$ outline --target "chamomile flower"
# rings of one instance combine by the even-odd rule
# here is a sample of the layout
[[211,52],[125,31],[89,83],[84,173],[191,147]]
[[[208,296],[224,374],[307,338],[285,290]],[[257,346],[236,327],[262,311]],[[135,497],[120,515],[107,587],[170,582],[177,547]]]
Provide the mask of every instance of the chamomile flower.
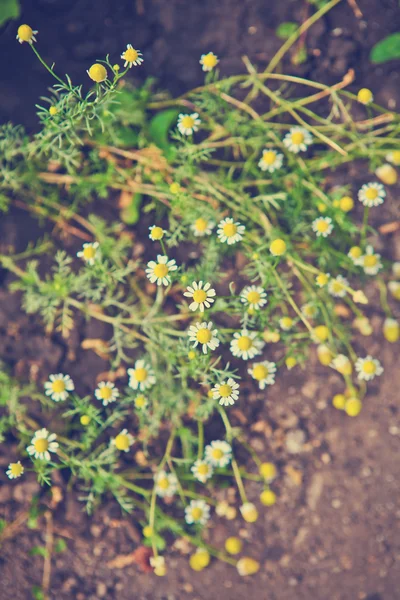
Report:
[[16,479],[23,475],[24,471],[24,467],[19,460],[18,462],[9,464],[6,473],[9,479]]
[[364,272],[368,275],[376,275],[382,267],[381,258],[380,254],[375,254],[372,245],[367,245],[365,254],[361,256],[357,263],[357,264],[363,268]]
[[108,75],[107,76],[107,71],[105,67],[101,64],[97,63],[94,63],[87,71],[88,75],[94,82],[99,83],[100,83],[106,80]]
[[125,61],[123,66],[126,67],[132,68],[132,66],[138,66],[143,63],[143,60],[141,51],[134,49],[131,44],[127,44],[127,48],[121,55],[121,59]]
[[158,226],[154,225],[153,225],[149,227],[150,234],[149,232],[149,238],[153,241],[157,241],[161,240],[166,232],[165,230]]
[[177,489],[178,485],[178,481],[176,475],[173,473],[168,473],[164,470],[160,470],[154,477],[156,494],[163,498],[165,497],[170,498],[174,495]]
[[202,217],[198,217],[191,226],[192,231],[196,237],[202,237],[211,234],[214,227],[215,227],[215,223],[208,219]]
[[233,356],[242,358],[244,360],[248,360],[261,353],[262,349],[265,345],[263,341],[257,339],[257,332],[250,332],[246,330],[242,330],[241,332],[235,332],[230,345],[230,349],[233,355]]
[[293,326],[293,320],[291,317],[285,316],[287,317],[283,317],[279,320],[279,324],[282,330],[287,331],[289,331]]
[[314,319],[318,314],[318,307],[314,304],[310,302],[308,302],[301,306],[301,311],[303,315],[310,319]]
[[22,44],[22,43],[26,42],[30,44],[37,41],[35,37],[35,36],[38,32],[37,30],[33,30],[29,25],[25,24],[19,26],[17,33],[16,39]]
[[56,441],[57,437],[55,433],[50,434],[47,429],[43,428],[35,432],[30,444],[26,449],[29,455],[34,456],[34,458],[44,460],[50,461],[51,459],[50,452],[55,453],[60,445]]
[[198,113],[193,113],[189,115],[180,113],[178,117],[177,127],[180,133],[187,136],[191,135],[198,130],[201,123]]
[[205,460],[211,464],[212,466],[222,468],[228,465],[231,460],[232,456],[232,449],[229,443],[225,441],[221,440],[215,440],[205,447]]
[[208,504],[203,500],[191,500],[189,505],[185,509],[185,517],[186,523],[191,524],[198,524],[205,525],[210,517],[210,508]]
[[134,437],[129,433],[127,429],[123,429],[116,437],[112,439],[111,444],[117,448],[120,451],[128,452],[130,448],[134,442]]
[[351,247],[347,255],[352,261],[355,265],[357,265],[362,255],[362,249],[358,246],[354,246],[352,247]]
[[196,324],[189,327],[188,333],[190,342],[193,342],[193,348],[197,347],[200,344],[202,347],[203,354],[207,354],[208,349],[213,351],[219,346],[220,342],[217,336],[219,330],[213,329],[213,322],[202,322]]
[[346,294],[346,290],[345,288],[349,286],[349,281],[344,277],[338,274],[338,276],[329,280],[328,287],[328,291],[332,296],[337,297],[344,297]]
[[258,165],[261,170],[271,173],[281,168],[283,163],[283,154],[280,153],[273,149],[264,149],[261,158],[259,161]]
[[357,99],[361,104],[368,105],[372,103],[374,98],[371,90],[367,88],[362,88],[358,91],[357,95]]
[[116,401],[119,396],[119,392],[114,383],[107,381],[103,381],[98,384],[97,390],[96,388],[95,393],[95,398],[103,402],[103,406],[106,406],[111,403]]
[[267,302],[267,295],[263,288],[259,286],[252,285],[244,288],[242,291],[240,296],[242,303],[246,304],[251,310],[257,310],[263,307]]
[[140,394],[134,399],[134,405],[137,410],[145,410],[148,404],[148,400],[144,395]]
[[170,272],[177,270],[176,260],[169,260],[167,256],[159,255],[157,257],[157,261],[150,261],[147,263],[146,274],[151,283],[157,283],[157,285],[161,285],[168,286],[171,282]]
[[318,274],[315,280],[317,285],[317,286],[321,288],[326,286],[328,284],[330,277],[330,273],[324,273],[322,272]]
[[358,358],[355,364],[355,367],[358,374],[358,379],[368,381],[372,380],[376,376],[380,376],[383,372],[383,368],[380,362],[376,359],[369,355],[364,358]]
[[202,54],[199,62],[202,66],[202,70],[206,72],[212,71],[215,68],[219,61],[218,57],[212,52],[208,52],[207,54]]
[[227,380],[222,382],[215,385],[211,390],[212,395],[215,400],[219,400],[219,404],[223,406],[227,406],[232,405],[238,400],[239,396],[239,384],[235,382],[233,378],[228,378]]
[[308,130],[304,128],[300,127],[292,127],[289,131],[285,136],[283,140],[283,143],[288,149],[290,151],[297,154],[297,153],[306,151],[308,146],[312,144],[312,137]]
[[61,373],[57,374],[53,374],[49,376],[49,380],[44,385],[46,395],[51,397],[55,402],[64,401],[66,400],[70,392],[74,390],[74,384],[70,376]]
[[276,364],[274,362],[264,361],[263,362],[255,363],[248,369],[248,373],[257,381],[261,390],[265,389],[266,385],[271,385],[275,383]]
[[326,237],[332,233],[333,229],[333,225],[331,217],[319,217],[312,222],[312,228],[315,233],[317,237]]
[[85,263],[91,266],[94,264],[96,259],[98,258],[99,254],[98,249],[99,245],[98,241],[93,243],[84,243],[81,251],[77,252],[77,257],[82,259]]
[[385,158],[387,161],[392,163],[397,166],[400,166],[400,150],[395,150],[386,154]]
[[138,390],[144,391],[151,387],[155,384],[156,380],[153,369],[146,361],[141,359],[136,361],[134,367],[127,370],[127,373],[129,377],[129,387],[135,390],[140,389]]
[[364,206],[369,207],[374,207],[379,205],[383,203],[386,196],[386,192],[383,185],[377,182],[371,182],[373,183],[364,184],[358,192],[358,199]]
[[349,358],[343,354],[340,354],[333,358],[330,366],[337,371],[343,375],[351,375],[352,371],[352,364]]
[[242,240],[245,229],[245,226],[238,222],[234,222],[234,219],[227,217],[219,222],[217,232],[218,237],[221,242],[230,245],[234,244]]
[[375,172],[376,176],[386,185],[395,185],[398,179],[398,175],[396,169],[391,165],[386,163],[377,168]]
[[195,311],[200,309],[200,312],[204,312],[205,308],[209,308],[212,303],[214,302],[214,298],[216,294],[215,290],[211,288],[211,284],[207,282],[203,285],[203,280],[198,282],[193,282],[192,285],[187,287],[187,291],[184,292],[184,296],[192,299],[193,300],[189,306],[189,310]]
[[192,465],[191,470],[195,478],[202,483],[206,483],[206,481],[212,477],[213,473],[213,467],[210,463],[205,460],[199,459]]

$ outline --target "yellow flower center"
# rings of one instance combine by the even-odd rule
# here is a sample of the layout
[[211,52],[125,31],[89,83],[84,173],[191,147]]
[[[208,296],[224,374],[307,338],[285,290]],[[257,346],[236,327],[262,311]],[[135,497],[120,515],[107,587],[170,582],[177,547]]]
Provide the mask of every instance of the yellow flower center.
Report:
[[344,287],[343,286],[340,282],[335,281],[334,283],[333,281],[332,289],[334,293],[338,293],[342,291],[343,291]]
[[168,489],[169,485],[169,482],[167,477],[162,477],[164,478],[160,478],[157,483],[158,487],[164,490]]
[[25,24],[21,25],[18,29],[18,36],[22,41],[26,42],[30,42],[32,39],[33,35],[33,31],[31,27]]
[[147,377],[148,374],[146,369],[144,368],[136,368],[134,372],[134,376],[136,380],[136,381],[141,382],[145,381]]
[[138,57],[138,53],[135,49],[131,48],[128,48],[124,53],[124,60],[128,62],[134,62],[136,61]]
[[193,128],[193,127],[195,123],[194,119],[191,116],[187,115],[182,118],[181,123],[183,127],[189,129]]
[[250,337],[246,336],[241,336],[238,340],[238,346],[240,350],[245,351],[249,349],[250,349],[253,344],[253,343]]
[[125,450],[129,448],[129,439],[127,435],[125,434],[118,434],[115,439],[115,445],[118,450]]
[[256,365],[253,370],[253,377],[258,381],[260,381],[266,378],[268,374],[268,369],[263,365]]
[[209,466],[206,464],[204,463],[198,466],[198,473],[201,475],[207,475],[209,472]]
[[292,319],[289,317],[283,317],[281,321],[281,326],[284,328],[290,328],[292,325]]
[[400,151],[398,150],[392,152],[392,160],[395,165],[400,165]]
[[317,276],[317,280],[318,284],[322,286],[326,285],[328,281],[328,277],[326,274],[322,273]]
[[58,113],[58,109],[55,106],[51,106],[49,109],[49,111],[50,115],[54,116],[55,115]]
[[52,382],[52,388],[54,393],[61,393],[65,391],[65,384],[63,380],[57,380]]
[[142,394],[141,396],[138,396],[135,400],[135,406],[138,408],[144,408],[142,407],[146,404],[146,400],[145,398]]
[[302,144],[304,141],[304,134],[301,132],[296,132],[291,135],[292,142],[293,144],[298,145]]
[[259,302],[261,298],[260,293],[256,291],[252,291],[248,293],[247,298],[248,302],[251,304],[255,304]]
[[219,387],[219,393],[221,397],[225,398],[230,396],[232,392],[232,388],[231,386],[227,384],[224,384]]
[[43,453],[47,451],[48,449],[49,444],[47,439],[42,438],[38,438],[34,443],[34,447],[37,453]]
[[89,77],[94,81],[98,83],[99,83],[107,79],[107,72],[104,66],[100,64],[95,64],[90,67],[89,72]]
[[369,360],[368,360],[363,363],[363,371],[367,374],[374,374],[376,370],[376,367],[373,361]]
[[14,477],[18,477],[22,474],[23,470],[23,466],[19,463],[13,463],[10,465],[10,469],[11,473]]
[[276,239],[271,243],[270,250],[273,255],[279,256],[283,254],[286,250],[286,243],[281,239]]
[[154,275],[158,278],[164,278],[168,273],[168,268],[166,264],[162,263],[158,264],[154,267]]
[[263,154],[262,158],[263,162],[267,164],[267,165],[271,165],[275,162],[276,158],[276,153],[273,151],[265,151]]
[[370,187],[365,191],[365,195],[367,199],[371,200],[375,200],[377,198],[378,194],[378,192],[376,188]]
[[233,237],[237,232],[237,226],[233,223],[225,223],[223,227],[223,232],[226,237]]
[[362,255],[362,251],[360,247],[355,246],[351,248],[349,252],[350,256],[355,259],[360,257]]
[[378,261],[377,257],[374,255],[366,255],[364,258],[364,266],[367,267],[375,267]]
[[171,193],[175,194],[179,193],[180,190],[181,192],[181,187],[179,183],[175,182],[174,182],[170,185],[170,189],[169,187]]
[[211,341],[212,335],[211,331],[207,328],[201,328],[203,329],[198,330],[196,334],[196,338],[199,343],[204,344],[206,344]]
[[321,221],[317,223],[317,230],[322,233],[326,232],[327,231],[329,227],[329,223],[325,221]]
[[197,507],[193,508],[192,509],[192,516],[194,520],[198,520],[202,517],[203,513],[203,511],[201,508]]
[[203,218],[198,218],[195,222],[195,228],[200,232],[204,232],[206,229],[208,224],[206,220]]
[[112,396],[112,388],[111,390],[108,386],[104,386],[99,390],[99,394],[102,399],[105,400],[109,400]]
[[222,450],[218,448],[216,448],[212,450],[212,456],[215,460],[219,460],[223,458],[224,454]]
[[201,303],[202,303],[207,299],[207,295],[205,291],[201,289],[197,289],[199,290],[195,290],[193,294],[193,298],[194,302]]
[[96,249],[92,246],[88,246],[83,249],[83,255],[86,260],[89,260],[94,258],[96,253]]
[[203,57],[203,63],[206,67],[211,68],[215,67],[217,63],[217,58],[213,53],[209,53]]
[[156,226],[151,229],[151,235],[153,239],[158,240],[162,239],[162,238],[164,234],[163,229],[160,227]]

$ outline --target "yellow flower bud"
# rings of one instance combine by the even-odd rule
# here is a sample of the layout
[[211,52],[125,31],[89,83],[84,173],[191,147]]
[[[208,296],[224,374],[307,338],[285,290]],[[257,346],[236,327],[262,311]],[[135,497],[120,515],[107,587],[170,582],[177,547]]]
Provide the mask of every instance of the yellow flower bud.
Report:
[[361,88],[363,89],[360,89],[357,95],[357,100],[362,104],[367,105],[373,102],[373,95],[370,89],[366,88]]
[[323,203],[321,202],[317,204],[317,208],[319,212],[323,213],[326,212],[327,208],[327,206]]
[[392,163],[397,166],[400,166],[400,150],[396,150],[388,153],[385,158],[386,158],[386,160]]
[[267,481],[271,481],[275,479],[277,475],[277,471],[276,467],[273,463],[269,462],[265,462],[260,465],[259,470],[260,475]]
[[87,72],[90,78],[97,83],[104,82],[107,78],[107,72],[104,66],[100,64],[96,63],[94,63]]
[[259,254],[256,252],[255,251],[252,255],[252,259],[254,260],[258,260],[259,258]]
[[226,516],[227,511],[229,508],[229,504],[225,501],[220,501],[216,506],[215,511],[217,515],[221,517]]
[[284,240],[278,238],[273,241],[270,246],[270,252],[275,256],[279,256],[283,255],[286,251],[287,246]]
[[349,196],[345,196],[340,199],[339,204],[340,209],[344,212],[349,212],[353,209],[354,205],[354,203],[353,199]]
[[171,184],[169,188],[171,193],[174,194],[178,194],[181,190],[182,189],[179,183],[175,182]]
[[243,518],[246,522],[252,523],[258,520],[258,512],[254,504],[249,502],[245,502],[240,508],[241,513]]
[[344,394],[337,394],[333,397],[332,401],[332,405],[337,409],[340,410],[344,410],[346,403],[346,398]]
[[152,537],[153,535],[153,528],[149,525],[148,525],[144,527],[142,532],[144,537]]
[[329,331],[328,327],[324,325],[320,325],[320,326],[315,327],[313,331],[313,334],[317,341],[322,342],[326,341],[326,340],[329,336]]
[[243,545],[241,540],[237,537],[230,537],[226,539],[225,544],[225,548],[228,553],[232,555],[235,555],[241,552],[242,548]]
[[388,284],[388,288],[393,297],[397,300],[400,301],[400,282],[394,281],[390,281]]
[[195,553],[191,555],[189,560],[190,566],[193,570],[198,571],[202,570],[209,565],[210,561],[210,555],[206,549],[199,548]]
[[258,572],[260,565],[258,561],[249,557],[242,557],[238,562],[236,566],[238,572],[240,576],[252,575]]
[[262,335],[262,336],[265,342],[270,343],[277,343],[280,339],[280,335],[278,331],[273,331],[265,329]]
[[392,343],[397,342],[400,336],[400,328],[399,324],[396,320],[391,318],[387,318],[384,323],[383,330],[384,336],[386,340]]
[[266,506],[271,506],[275,504],[276,502],[276,495],[272,490],[268,489],[266,489],[261,493],[260,498],[261,503]]
[[356,303],[364,304],[368,304],[368,300],[364,292],[360,290],[358,290],[354,292],[353,297],[353,301]]
[[288,330],[292,327],[293,323],[293,319],[289,317],[284,317],[280,319],[279,323],[281,328],[286,331],[287,330]]
[[89,415],[82,415],[80,418],[80,422],[83,426],[87,426],[90,422],[91,420]]
[[339,354],[333,361],[333,366],[337,371],[343,375],[351,375],[352,371],[352,364],[348,357],[342,354]]
[[322,365],[327,366],[332,362],[333,356],[333,355],[328,346],[322,344],[317,347],[317,353],[318,359]]
[[285,361],[286,367],[290,370],[295,367],[297,363],[297,359],[294,357],[287,357]]
[[226,512],[225,516],[227,520],[233,520],[235,519],[237,515],[237,511],[235,507],[231,506],[229,506]]
[[321,273],[318,274],[316,278],[316,283],[319,285],[317,286],[323,287],[328,283],[329,279],[329,275],[321,272]]
[[353,417],[357,416],[360,412],[362,408],[362,404],[361,400],[356,397],[350,397],[346,402],[345,407],[344,409],[347,415]]
[[355,246],[351,247],[348,253],[350,257],[354,260],[355,260],[361,257],[362,253],[362,249],[358,246]]
[[192,350],[188,352],[188,359],[190,360],[194,360],[196,357],[196,352]]
[[389,185],[393,185],[397,184],[398,176],[397,172],[391,164],[385,164],[376,169],[375,174],[384,184]]
[[17,38],[20,43],[25,42],[32,44],[33,41],[36,41],[35,36],[36,32],[38,31],[33,31],[31,27],[26,24],[22,24],[24,25],[20,25],[17,31]]
[[57,107],[53,106],[50,106],[49,110],[49,114],[52,116],[55,116],[58,112],[58,111]]

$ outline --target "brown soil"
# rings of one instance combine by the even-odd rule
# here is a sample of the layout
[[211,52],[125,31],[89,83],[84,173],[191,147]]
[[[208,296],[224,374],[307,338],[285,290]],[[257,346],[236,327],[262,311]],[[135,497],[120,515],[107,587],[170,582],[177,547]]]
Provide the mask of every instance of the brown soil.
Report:
[[[55,538],[66,540],[66,551],[51,554],[50,600],[168,600],[228,598],[242,600],[250,595],[257,600],[358,600],[398,600],[400,584],[400,551],[399,524],[400,462],[395,460],[400,450],[399,402],[397,390],[400,378],[394,349],[380,335],[383,317],[378,308],[370,308],[374,336],[358,339],[358,349],[380,356],[386,372],[371,389],[360,417],[352,420],[330,406],[331,397],[342,389],[339,378],[311,362],[306,372],[296,369],[280,376],[268,394],[249,392],[244,415],[237,413],[255,450],[266,460],[275,461],[281,474],[273,486],[279,502],[271,509],[260,509],[260,519],[254,526],[214,519],[207,534],[211,543],[222,546],[229,534],[243,537],[246,553],[262,560],[261,573],[251,578],[240,578],[234,569],[216,561],[200,574],[190,571],[187,558],[175,547],[168,554],[168,575],[161,579],[140,570],[136,564],[116,568],[111,562],[117,557],[128,556],[141,545],[141,533],[135,515],[125,518],[111,499],[89,519],[83,512],[75,490],[68,490],[62,478],[54,480],[64,498],[55,506],[29,473],[21,482],[10,483],[3,474],[11,454],[16,455],[16,441],[10,439],[1,456],[0,519],[21,521],[0,549],[0,600],[32,600],[32,587],[42,585],[43,557],[29,554],[33,547],[45,545],[52,530]],[[145,53],[147,70],[140,73],[159,75],[162,85],[176,93],[202,81],[197,59],[204,50],[213,50],[223,58],[221,69],[224,74],[241,71],[240,56],[245,53],[263,67],[280,44],[273,32],[280,21],[305,19],[306,9],[304,2],[249,0],[194,1],[92,2],[81,0],[25,0],[23,20],[40,29],[41,50],[77,81],[93,59],[108,51],[116,57],[121,43],[134,41]],[[370,86],[381,103],[393,109],[400,100],[394,63],[372,68],[367,59],[370,45],[398,28],[399,10],[396,1],[370,0],[358,3],[366,18],[358,21],[345,1],[311,30],[306,41],[312,58],[300,69],[317,79],[332,82],[341,78],[350,66],[357,69],[357,87]],[[11,275],[0,272],[0,356],[18,377],[29,380],[39,366],[39,378],[57,370],[69,372],[87,390],[98,374],[109,366],[92,351],[82,352],[78,335],[66,345],[58,336],[47,337],[38,321],[21,313],[17,300],[6,290]],[[0,45],[10,56],[1,72],[4,85],[0,99],[0,114],[34,128],[33,103],[50,82],[24,46],[13,49],[14,23],[4,30]],[[21,211],[14,210],[0,220],[0,251],[12,243],[18,252],[41,234],[37,223]],[[26,528],[27,509],[37,495],[48,516],[39,518],[37,528]],[[387,254],[400,261],[400,238],[381,240]],[[399,209],[394,202],[396,190],[378,222],[399,218]],[[81,336],[99,337],[108,335],[91,324],[82,324]],[[248,486],[250,499],[257,502],[259,485]],[[35,74],[27,90],[26,74]],[[361,180],[363,174],[350,172],[350,177]]]

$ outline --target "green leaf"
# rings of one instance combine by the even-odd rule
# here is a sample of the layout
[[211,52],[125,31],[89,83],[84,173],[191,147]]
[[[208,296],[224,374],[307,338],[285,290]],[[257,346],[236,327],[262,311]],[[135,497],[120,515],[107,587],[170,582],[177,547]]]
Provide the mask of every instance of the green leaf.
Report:
[[276,35],[281,39],[285,40],[289,38],[298,28],[298,24],[294,22],[284,22],[280,24],[276,30]]
[[45,600],[45,598],[44,594],[42,590],[39,586],[33,586],[31,590],[32,592],[32,596],[34,599],[35,600]]
[[39,556],[46,557],[47,553],[47,551],[45,547],[39,546],[33,546],[29,552],[29,554],[32,556]]
[[169,142],[168,134],[173,124],[175,124],[180,111],[176,109],[169,109],[156,114],[151,120],[149,126],[149,134],[150,138],[164,153],[167,159],[172,159],[176,151],[174,146]]
[[54,548],[54,552],[59,553],[60,553],[66,550],[67,546],[67,544],[64,539],[60,538],[55,542]]
[[373,63],[382,63],[391,60],[396,59],[400,59],[400,32],[398,32],[388,36],[376,44],[372,49],[370,54],[370,58]]
[[139,219],[140,215],[140,210],[142,203],[143,199],[143,195],[139,193],[135,193],[133,197],[131,203],[121,211],[121,218],[123,222],[129,225],[133,225],[137,223]]
[[0,27],[7,21],[11,19],[17,19],[20,15],[20,5],[19,0],[0,0]]

